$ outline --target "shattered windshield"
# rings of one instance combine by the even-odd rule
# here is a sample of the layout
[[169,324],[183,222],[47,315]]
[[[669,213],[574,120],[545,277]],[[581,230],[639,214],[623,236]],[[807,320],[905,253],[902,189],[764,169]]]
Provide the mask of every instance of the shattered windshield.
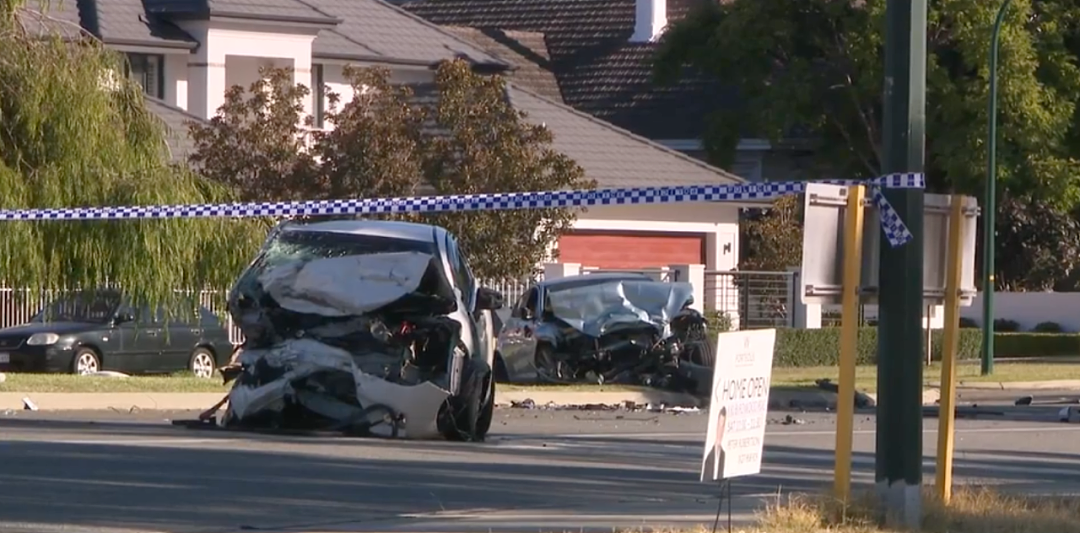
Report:
[[416,252],[433,255],[437,254],[433,242],[407,240],[385,237],[334,232],[294,230],[287,230],[278,234],[254,268],[260,271],[293,261],[305,261],[357,255],[409,252]]

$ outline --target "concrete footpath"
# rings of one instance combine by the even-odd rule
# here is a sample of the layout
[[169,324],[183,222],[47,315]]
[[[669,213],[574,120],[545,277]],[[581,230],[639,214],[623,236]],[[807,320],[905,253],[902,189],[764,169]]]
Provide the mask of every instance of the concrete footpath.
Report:
[[[50,411],[85,410],[159,410],[166,411],[199,410],[209,408],[223,398],[223,393],[118,392],[83,393],[16,392],[0,392],[0,410],[19,410],[28,408]],[[530,402],[538,408],[550,404],[560,406],[627,405],[666,407],[701,408],[706,406],[707,401],[687,394],[651,390],[569,391],[545,390],[525,390],[517,388],[497,392],[496,401],[498,405],[520,404]],[[836,409],[836,394],[816,388],[774,387],[770,393],[770,409]],[[937,391],[932,389],[924,393],[923,405],[934,405],[938,398]],[[866,394],[869,401],[875,401],[874,395]]]

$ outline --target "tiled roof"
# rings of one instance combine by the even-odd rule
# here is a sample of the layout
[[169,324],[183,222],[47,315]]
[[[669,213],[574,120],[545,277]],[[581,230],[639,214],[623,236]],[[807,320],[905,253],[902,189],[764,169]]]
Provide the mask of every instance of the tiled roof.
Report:
[[121,45],[139,45],[153,47],[192,49],[196,47],[197,42],[173,24],[162,21],[152,21],[145,15],[142,0],[62,0],[47,3],[42,0],[33,0],[17,15],[27,30],[43,36],[58,35],[66,39],[76,39],[85,36],[95,36],[106,44]]
[[75,40],[87,35],[81,26],[78,8],[74,0],[60,0],[62,1],[47,5],[42,2],[32,2],[17,11],[16,18],[28,33],[42,37],[51,36],[58,36],[66,40]]
[[445,30],[449,31],[462,38],[479,45],[486,51],[511,64],[514,70],[507,75],[511,81],[528,88],[549,99],[559,102],[563,101],[557,80],[551,71],[550,58],[543,33],[493,29],[481,29],[453,26],[444,26]]
[[554,136],[554,148],[577,161],[589,177],[596,180],[601,187],[640,187],[718,184],[744,182],[740,177],[658,144],[582,112],[546,99],[531,91],[511,84],[508,89],[510,100],[515,109],[525,112],[529,121],[547,126]]
[[[679,84],[661,88],[652,83],[650,60],[657,44],[628,42],[634,30],[635,0],[412,0],[402,4],[404,8],[437,24],[487,29],[526,31],[543,33],[551,59],[551,69],[557,79],[564,101],[575,108],[652,139],[701,138],[705,122],[702,118],[720,103],[716,95],[721,93],[716,83],[700,76],[688,75]],[[695,0],[668,0],[668,22],[681,19]]]
[[377,0],[301,0],[314,8],[343,20],[335,29],[322,31],[314,42],[313,55],[317,57],[338,57],[392,62],[403,61],[421,64],[432,64],[445,60],[463,56],[474,62],[503,66],[502,62],[473,44],[462,40],[444,31],[432,24],[393,5]]
[[147,96],[144,99],[146,103],[147,110],[160,118],[166,128],[167,142],[173,162],[186,162],[188,155],[194,151],[195,145],[189,134],[188,121],[206,122],[205,120],[180,108],[167,104],[161,100]]
[[[547,127],[553,136],[553,148],[574,160],[583,168],[587,177],[595,180],[600,188],[701,185],[743,182],[743,178],[661,145],[560,103],[548,99],[528,89],[508,82],[505,97],[515,109],[525,113],[527,121]],[[414,102],[432,107],[437,101],[437,91],[432,83],[410,84],[414,91]],[[421,193],[430,194],[430,190],[422,187]],[[429,129],[429,133],[437,134],[437,130]]]
[[218,16],[270,20],[284,20],[296,22],[333,25],[339,21],[297,0],[142,0],[147,13],[171,16],[192,16],[202,18]]

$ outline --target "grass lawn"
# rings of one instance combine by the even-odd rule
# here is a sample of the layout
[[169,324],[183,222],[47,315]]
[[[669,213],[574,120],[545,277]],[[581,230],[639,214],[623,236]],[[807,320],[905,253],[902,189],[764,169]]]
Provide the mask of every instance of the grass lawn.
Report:
[[[1036,496],[1023,494],[1004,494],[989,488],[960,486],[955,488],[950,505],[944,505],[929,487],[924,492],[923,514],[921,531],[927,533],[1080,533],[1080,500],[1075,497]],[[874,502],[871,496],[859,495],[845,508],[833,498],[805,496],[775,502],[759,515],[758,524],[742,533],[861,533],[894,532],[899,530],[879,528],[874,517]]]
[[[980,376],[980,366],[976,363],[958,364],[957,369],[958,386],[968,382],[997,382],[1042,381],[1070,379],[1080,379],[1080,363],[1024,363],[1020,362],[1000,363],[994,364],[994,373],[990,376]],[[805,367],[803,368],[774,368],[772,378],[772,386],[813,386],[816,379],[828,378],[834,382],[838,382],[838,369],[834,367]],[[877,371],[875,366],[861,366],[856,368],[856,389],[870,391],[876,390]],[[936,363],[928,367],[924,367],[924,380],[927,384],[940,382],[941,374],[941,365]]]
[[82,376],[66,374],[33,374],[7,373],[5,382],[0,383],[0,392],[177,392],[181,393],[192,392],[219,392],[223,394],[228,390],[218,375],[211,379],[196,378],[191,373],[181,373],[163,376],[118,378]]

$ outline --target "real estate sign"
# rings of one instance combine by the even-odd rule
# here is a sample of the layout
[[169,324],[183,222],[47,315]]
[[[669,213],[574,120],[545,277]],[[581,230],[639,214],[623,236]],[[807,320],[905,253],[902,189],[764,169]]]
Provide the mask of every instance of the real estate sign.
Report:
[[764,436],[767,419],[771,375],[776,333],[775,329],[727,332],[719,334],[717,354],[709,412],[708,427],[703,456],[700,481],[709,482],[760,473],[761,468]]

